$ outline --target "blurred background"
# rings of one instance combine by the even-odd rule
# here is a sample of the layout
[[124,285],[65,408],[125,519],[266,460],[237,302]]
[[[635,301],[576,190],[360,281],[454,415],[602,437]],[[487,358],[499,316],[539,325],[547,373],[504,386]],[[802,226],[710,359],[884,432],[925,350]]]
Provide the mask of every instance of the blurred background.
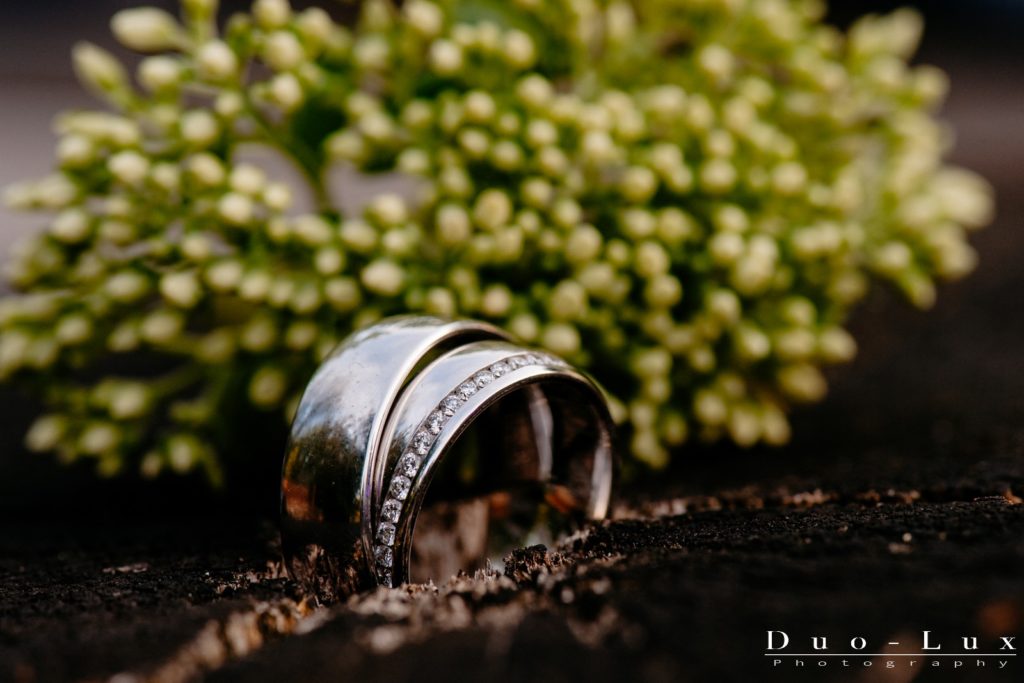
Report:
[[[778,451],[728,452],[738,466],[723,467],[719,452],[696,448],[667,480],[680,483],[656,488],[657,495],[706,491],[715,486],[735,486],[775,479],[809,482],[811,486],[868,477],[893,482],[911,471],[950,474],[993,452],[1020,458],[1024,430],[1024,340],[1024,233],[1020,228],[1024,158],[1024,0],[932,1],[909,3],[842,0],[831,4],[830,21],[843,26],[861,14],[915,4],[926,17],[926,33],[918,61],[942,66],[951,76],[952,92],[943,115],[957,130],[956,162],[984,174],[997,188],[998,221],[973,240],[981,255],[980,269],[972,277],[941,292],[936,310],[923,314],[879,291],[859,312],[853,328],[862,347],[858,360],[832,376],[832,395],[820,406],[804,410],[795,417],[795,444]],[[59,110],[96,105],[74,80],[69,51],[76,40],[90,40],[121,54],[106,26],[115,10],[140,3],[119,0],[0,2],[0,186],[50,171],[55,141],[50,124]],[[183,508],[183,499],[200,509],[271,512],[276,505],[276,462],[254,461],[252,480],[234,481],[226,493],[210,494],[199,480],[166,480],[142,486],[134,480],[98,481],[88,465],[64,467],[48,456],[28,455],[19,444],[33,412],[32,402],[5,386],[0,388],[0,511],[8,519],[50,513],[104,514],[129,508],[157,514]],[[17,214],[0,208],[0,260],[17,237],[39,227],[39,216]],[[159,0],[149,3],[175,11],[177,2]],[[225,2],[225,13],[249,3]]]

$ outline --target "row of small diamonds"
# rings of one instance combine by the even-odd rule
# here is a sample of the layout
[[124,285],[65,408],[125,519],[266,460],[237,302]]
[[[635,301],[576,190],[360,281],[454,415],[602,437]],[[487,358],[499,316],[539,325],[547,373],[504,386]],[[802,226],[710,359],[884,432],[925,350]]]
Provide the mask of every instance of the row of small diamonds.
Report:
[[545,353],[523,353],[495,363],[477,372],[465,380],[443,399],[418,427],[408,450],[400,458],[391,479],[386,498],[381,508],[380,522],[376,530],[374,552],[379,583],[390,587],[392,583],[392,567],[394,563],[394,545],[396,533],[396,525],[401,515],[403,505],[420,470],[423,458],[448,421],[472,395],[498,378],[524,367],[543,364],[564,365],[563,361]]

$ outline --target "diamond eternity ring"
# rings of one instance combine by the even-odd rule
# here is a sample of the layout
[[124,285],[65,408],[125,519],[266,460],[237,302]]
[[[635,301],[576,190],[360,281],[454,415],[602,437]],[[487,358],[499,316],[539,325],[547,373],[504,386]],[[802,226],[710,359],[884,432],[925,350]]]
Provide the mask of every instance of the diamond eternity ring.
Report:
[[348,337],[324,362],[307,386],[297,410],[283,464],[281,515],[282,547],[289,572],[322,596],[339,597],[377,585],[396,586],[408,581],[442,580],[460,570],[499,565],[503,554],[517,545],[551,541],[588,520],[603,519],[609,508],[614,469],[613,428],[604,396],[592,380],[555,356],[518,345],[499,329],[478,321],[447,321],[418,315],[385,319]]

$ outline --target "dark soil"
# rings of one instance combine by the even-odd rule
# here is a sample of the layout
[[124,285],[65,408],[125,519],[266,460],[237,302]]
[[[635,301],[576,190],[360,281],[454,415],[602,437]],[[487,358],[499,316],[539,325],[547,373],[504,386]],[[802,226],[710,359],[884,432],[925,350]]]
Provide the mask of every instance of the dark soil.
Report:
[[968,281],[942,290],[935,311],[913,313],[881,291],[860,311],[854,328],[862,349],[856,363],[835,372],[829,399],[796,415],[794,444],[778,451],[690,448],[668,474],[636,484],[622,495],[616,518],[558,549],[526,548],[511,557],[505,573],[456,578],[447,584],[360,595],[345,604],[318,606],[280,573],[273,520],[275,453],[264,454],[252,477],[213,497],[197,482],[100,482],[88,472],[24,455],[14,446],[32,408],[20,396],[0,395],[0,670],[0,681],[135,680],[180,681],[203,677],[223,681],[337,680],[706,681],[784,680],[973,681],[1024,680],[1024,663],[1012,658],[1001,672],[994,657],[980,669],[974,656],[902,660],[891,670],[880,657],[831,658],[823,669],[810,657],[802,670],[765,656],[768,630],[783,630],[793,639],[788,652],[810,652],[811,636],[826,636],[832,653],[849,653],[851,637],[866,638],[866,652],[917,652],[925,629],[947,654],[962,651],[961,636],[978,636],[981,651],[997,652],[1003,635],[1024,647],[1024,298],[1024,237],[1016,217],[1024,212],[1018,171],[1024,158],[1018,132],[1000,134],[1023,111],[1018,74],[1008,74],[1002,56],[960,67],[935,50],[930,59],[951,69],[956,90],[948,112],[961,129],[959,160],[997,180],[1001,219],[973,241],[981,253],[981,269]]
[[[321,607],[303,602],[298,588],[279,574],[271,526],[230,522],[102,526],[19,524],[3,536],[0,566],[0,658],[4,675],[19,681],[104,678],[125,670],[172,682],[203,674],[214,680],[632,680],[793,679],[794,671],[773,669],[764,653],[767,630],[783,630],[797,642],[825,634],[841,653],[851,637],[863,636],[874,652],[893,639],[917,648],[924,629],[953,651],[964,634],[978,636],[984,650],[996,649],[1000,636],[1020,634],[1024,596],[1024,506],[998,476],[991,495],[960,500],[950,489],[840,492],[747,489],[659,504],[699,508],[689,513],[608,522],[554,552],[539,546],[515,552],[502,575],[481,573],[445,584],[357,596],[347,604]],[[1013,680],[1021,671],[1011,659],[1007,671],[924,669],[916,680]],[[863,657],[850,667],[814,671],[814,680],[846,680],[863,674]],[[1020,472],[1006,476],[1019,491],[1024,485]]]

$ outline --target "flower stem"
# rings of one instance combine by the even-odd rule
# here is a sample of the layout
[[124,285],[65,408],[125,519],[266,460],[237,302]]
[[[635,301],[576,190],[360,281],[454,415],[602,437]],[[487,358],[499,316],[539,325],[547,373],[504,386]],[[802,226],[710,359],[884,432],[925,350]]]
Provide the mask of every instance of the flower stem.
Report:
[[322,165],[316,158],[313,152],[292,136],[279,129],[262,114],[249,97],[245,97],[246,110],[266,137],[267,141],[293,163],[309,182],[318,210],[325,213],[334,213],[336,209],[324,182]]

